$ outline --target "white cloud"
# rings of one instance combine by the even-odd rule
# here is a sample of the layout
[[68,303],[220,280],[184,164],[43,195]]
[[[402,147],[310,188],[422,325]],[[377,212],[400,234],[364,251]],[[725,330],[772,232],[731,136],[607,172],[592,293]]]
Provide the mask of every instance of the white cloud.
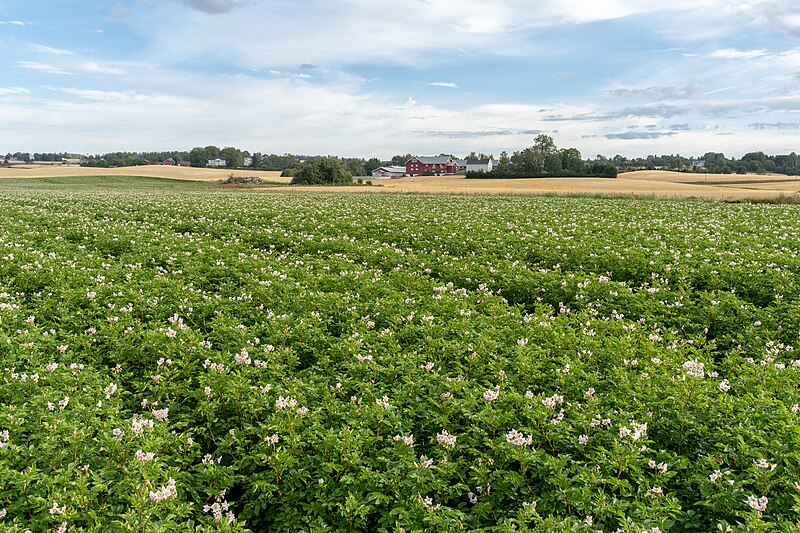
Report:
[[717,50],[708,55],[710,56],[708,57],[726,59],[753,59],[763,57],[768,55],[768,51],[763,49],[757,50],[742,50],[732,49],[727,49]]
[[86,72],[104,74],[121,75],[126,73],[125,70],[118,68],[100,64],[92,61],[87,61],[79,64],[76,68]]
[[[555,0],[532,7],[528,0],[447,0],[398,2],[394,0],[353,0],[334,2],[319,0],[288,2],[281,0],[252,1],[235,10],[233,1],[182,1],[206,12],[227,12],[226,17],[209,17],[202,13],[180,15],[181,24],[155,25],[142,21],[140,31],[153,37],[152,53],[178,65],[188,59],[230,62],[245,68],[293,68],[299,64],[308,63],[335,68],[351,64],[371,63],[423,67],[450,60],[492,56],[524,56],[552,48],[552,44],[546,41],[537,42],[536,32],[527,31],[562,24],[586,23],[648,13],[687,12],[686,17],[707,19],[715,16],[724,0],[675,0],[669,3],[645,0]],[[152,18],[175,19],[174,3],[159,3]],[[681,17],[673,17],[677,26]]]
[[19,87],[0,87],[0,97],[5,96],[21,95],[30,94],[30,90],[25,88]]
[[23,21],[16,20],[13,20],[9,21],[0,21],[0,25],[6,25],[23,26],[27,26],[31,24],[31,23]]
[[427,83],[426,85],[430,86],[448,88],[457,88],[459,87],[456,83],[452,82],[433,82],[431,83]]
[[17,65],[25,69],[36,71],[45,74],[67,75],[71,73],[59,66],[43,63],[31,61],[18,61]]
[[58,48],[51,47],[43,45],[36,44],[32,44],[28,47],[34,52],[43,53],[52,55],[67,56],[71,56],[75,54],[70,50]]

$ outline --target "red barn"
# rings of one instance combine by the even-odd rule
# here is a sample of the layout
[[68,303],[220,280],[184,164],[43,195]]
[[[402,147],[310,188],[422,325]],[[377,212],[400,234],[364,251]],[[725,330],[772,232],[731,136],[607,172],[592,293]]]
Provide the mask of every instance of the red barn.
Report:
[[450,156],[440,156],[438,157],[414,157],[406,162],[406,173],[410,176],[414,176],[424,174],[440,175],[449,174],[455,174],[458,170],[455,162]]

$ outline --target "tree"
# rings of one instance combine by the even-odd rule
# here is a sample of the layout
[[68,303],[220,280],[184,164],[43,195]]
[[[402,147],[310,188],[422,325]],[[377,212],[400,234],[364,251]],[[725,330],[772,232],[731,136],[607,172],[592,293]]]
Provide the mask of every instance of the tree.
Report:
[[352,175],[347,170],[342,162],[336,159],[324,158],[319,158],[308,162],[296,173],[291,182],[293,184],[302,185],[325,184],[348,184],[352,183]]
[[[510,161],[512,170],[519,174],[529,174],[533,176],[539,176],[549,171],[555,171],[555,158],[547,159],[553,155],[558,156],[558,152],[552,137],[544,134],[541,134],[536,137],[532,146],[520,152],[515,152]],[[558,170],[560,173],[560,158],[559,156]]]
[[561,162],[561,166],[564,171],[571,174],[578,175],[584,172],[584,163],[580,151],[575,148],[569,148],[560,150]]
[[504,172],[509,170],[510,166],[510,159],[508,153],[505,151],[501,151],[498,163],[496,167],[500,172]]
[[392,157],[391,162],[392,165],[400,166],[404,166],[407,161],[413,157],[411,154],[407,154],[403,155],[396,155]]
[[383,165],[380,159],[372,157],[364,163],[364,170],[366,175],[371,175],[372,172]]
[[342,161],[346,168],[349,173],[353,176],[365,176],[364,160],[359,158],[349,158]]
[[242,167],[244,158],[242,153],[239,149],[232,147],[224,147],[220,152],[219,157],[225,160],[227,168],[235,168]]

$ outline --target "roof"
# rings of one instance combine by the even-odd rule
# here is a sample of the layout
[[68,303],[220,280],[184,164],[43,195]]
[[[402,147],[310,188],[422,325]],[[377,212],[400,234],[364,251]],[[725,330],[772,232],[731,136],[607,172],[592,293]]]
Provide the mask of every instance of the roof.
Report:
[[468,160],[466,159],[459,159],[454,162],[457,166],[465,166],[468,164]]
[[423,164],[430,165],[436,165],[443,164],[452,163],[452,159],[448,156],[438,156],[436,157],[414,157],[418,160]]
[[404,166],[383,166],[373,170],[373,172],[382,171],[392,173],[405,173],[406,171],[406,167]]
[[466,163],[468,165],[485,165],[489,164],[490,161],[493,161],[493,159],[481,159],[479,160],[467,160]]

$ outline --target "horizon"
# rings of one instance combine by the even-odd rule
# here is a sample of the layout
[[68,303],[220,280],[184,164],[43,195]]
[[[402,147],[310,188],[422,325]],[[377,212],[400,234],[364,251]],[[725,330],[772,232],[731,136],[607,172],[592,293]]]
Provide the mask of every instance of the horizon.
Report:
[[787,0],[678,0],[667,6],[653,0],[551,0],[534,9],[519,0],[320,1],[290,4],[273,0],[121,0],[112,4],[94,0],[31,3],[26,0],[8,0],[0,17],[0,56],[8,67],[0,76],[0,106],[4,119],[0,145],[11,152],[98,154],[121,151],[136,152],[174,151],[174,146],[229,146],[260,153],[330,154],[386,160],[398,154],[512,153],[530,146],[538,133],[550,135],[559,147],[576,147],[585,158],[679,154],[690,158],[717,151],[738,159],[747,153],[786,154],[800,151],[800,7]]

